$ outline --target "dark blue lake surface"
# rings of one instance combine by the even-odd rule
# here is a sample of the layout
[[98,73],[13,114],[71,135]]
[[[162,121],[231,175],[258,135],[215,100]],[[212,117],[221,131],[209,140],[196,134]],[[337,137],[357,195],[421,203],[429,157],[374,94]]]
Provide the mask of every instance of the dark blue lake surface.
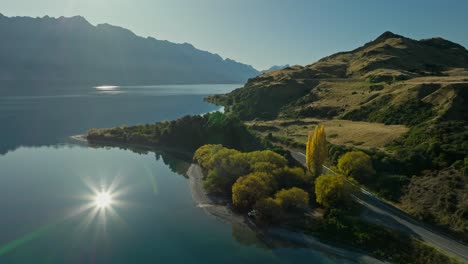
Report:
[[[315,250],[287,247],[270,248],[257,239],[254,233],[222,222],[204,213],[192,200],[187,178],[183,175],[189,164],[177,155],[163,152],[139,152],[115,148],[90,147],[85,144],[71,141],[68,136],[83,133],[94,127],[108,127],[126,124],[150,123],[166,119],[170,120],[187,114],[200,114],[220,109],[202,101],[205,95],[229,91],[241,85],[187,85],[136,87],[106,87],[97,89],[91,86],[17,84],[7,83],[0,86],[0,263],[348,263]],[[94,200],[96,191],[110,190],[112,201],[108,207],[99,209]]]

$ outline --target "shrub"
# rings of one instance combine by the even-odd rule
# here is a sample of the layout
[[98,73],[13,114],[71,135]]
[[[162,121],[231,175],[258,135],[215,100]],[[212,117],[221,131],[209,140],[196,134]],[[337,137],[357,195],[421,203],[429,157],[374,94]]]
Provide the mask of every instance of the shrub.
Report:
[[277,223],[281,220],[283,216],[283,212],[281,206],[278,202],[278,201],[270,197],[264,199],[262,199],[256,202],[254,208],[256,212],[256,221],[262,224],[272,224]]
[[279,188],[289,188],[293,187],[310,188],[313,183],[313,178],[312,174],[306,174],[302,168],[298,167],[290,168],[292,167],[284,167],[277,169],[273,170],[272,173],[278,183]]
[[337,174],[333,174],[329,175],[323,175],[318,177],[315,182],[315,189],[316,201],[323,206],[327,208],[336,207],[340,207],[349,204],[351,201],[351,195],[354,190],[353,185],[346,180],[345,176]]
[[257,162],[251,165],[251,169],[252,171],[261,172],[270,172],[278,168],[275,164],[268,162]]
[[220,151],[223,147],[222,145],[218,145],[208,144],[199,148],[195,153],[193,159],[202,167],[206,168],[210,166],[210,162],[213,156]]
[[243,153],[232,149],[222,148],[215,153],[211,158],[204,169],[208,170],[208,174],[205,180],[205,186],[208,191],[215,192],[220,192],[229,194],[231,190],[232,185],[240,176],[248,174],[250,170],[250,166],[248,161]]
[[239,177],[255,172],[270,172],[286,166],[288,162],[284,157],[277,153],[269,150],[249,152],[245,153],[232,149],[225,148],[220,145],[204,145],[195,152],[194,160],[198,162],[203,169],[208,172],[207,176],[204,180],[206,189],[211,192],[219,192],[230,195],[232,186]]
[[259,162],[267,162],[278,168],[286,166],[288,162],[284,157],[277,153],[273,151],[269,150],[265,150],[261,151],[258,151],[248,152],[244,154],[251,165]]
[[232,186],[232,201],[234,206],[238,209],[243,211],[249,209],[259,200],[267,197],[276,190],[276,183],[272,175],[264,172],[256,172],[240,177]]
[[360,181],[365,181],[371,176],[375,174],[375,171],[372,165],[372,160],[368,155],[363,152],[357,151],[351,151],[342,156],[338,161],[338,166],[339,170],[347,176],[350,176]]
[[285,211],[293,211],[304,210],[308,207],[309,203],[309,197],[308,193],[301,189],[296,187],[292,187],[294,188],[280,190],[280,191],[276,193],[275,198],[277,201]]

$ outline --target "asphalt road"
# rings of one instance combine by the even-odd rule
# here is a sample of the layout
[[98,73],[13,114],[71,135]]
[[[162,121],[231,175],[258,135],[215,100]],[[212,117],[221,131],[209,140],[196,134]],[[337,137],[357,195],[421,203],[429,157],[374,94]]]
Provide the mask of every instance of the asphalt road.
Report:
[[[373,195],[369,192],[362,188],[360,188],[360,192],[354,198],[367,209],[364,215],[365,219],[377,224],[384,225],[390,228],[399,230],[405,232],[433,245],[448,253],[459,257],[468,263],[468,246],[434,230],[425,224],[412,218],[400,210]],[[303,164],[305,164],[305,157],[304,153],[291,151],[291,155],[297,160]]]

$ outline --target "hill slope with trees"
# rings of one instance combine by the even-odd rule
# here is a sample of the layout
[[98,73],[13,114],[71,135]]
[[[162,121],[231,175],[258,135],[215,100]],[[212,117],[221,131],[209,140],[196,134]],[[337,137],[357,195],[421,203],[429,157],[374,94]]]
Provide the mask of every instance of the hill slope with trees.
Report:
[[[352,51],[334,54],[307,66],[294,66],[264,74],[249,80],[245,86],[225,95],[212,96],[207,100],[226,106],[227,110],[245,120],[254,120],[246,123],[257,133],[277,143],[294,148],[303,148],[307,138],[303,130],[312,129],[314,125],[333,122],[348,124],[353,121],[379,126],[388,125],[406,127],[406,133],[394,132],[398,136],[377,149],[363,142],[367,131],[354,131],[355,144],[331,145],[329,149],[330,163],[336,165],[336,157],[353,150],[364,150],[371,158],[377,174],[361,183],[386,198],[400,204],[403,209],[419,218],[440,226],[464,239],[468,240],[468,210],[466,197],[461,194],[468,193],[467,177],[468,145],[468,52],[465,47],[441,38],[417,40],[386,32],[374,40]],[[342,136],[334,133],[327,136],[329,141],[341,142],[335,137]],[[359,132],[363,134],[362,139],[358,137]]]
[[[428,117],[444,115],[448,119],[459,118],[467,115],[467,110],[460,105],[467,97],[466,89],[468,80],[468,51],[461,45],[439,38],[435,38],[418,41],[387,32],[374,40],[352,51],[338,53],[322,59],[315,63],[305,66],[293,66],[280,70],[265,73],[249,80],[243,87],[223,96],[212,96],[209,100],[228,106],[243,119],[250,120],[256,118],[270,119],[280,117],[343,117],[347,119],[394,123],[417,123]],[[416,121],[409,120],[409,114],[418,114]],[[382,109],[383,113],[369,114],[376,108]],[[404,109],[397,111],[400,105],[409,105]]]

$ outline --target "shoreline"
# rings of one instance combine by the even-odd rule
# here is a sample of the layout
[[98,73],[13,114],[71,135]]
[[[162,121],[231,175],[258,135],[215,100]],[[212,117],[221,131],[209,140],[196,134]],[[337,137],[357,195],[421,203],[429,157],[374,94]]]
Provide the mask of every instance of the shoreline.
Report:
[[194,153],[189,151],[178,148],[173,148],[161,146],[150,146],[142,144],[126,143],[110,141],[102,140],[88,140],[85,134],[79,134],[68,137],[71,139],[82,143],[86,143],[92,147],[98,145],[104,146],[115,147],[141,149],[149,151],[153,151],[155,152],[159,150],[164,151],[171,152],[184,155],[188,158],[192,159]]
[[385,263],[368,255],[347,249],[336,247],[332,245],[326,244],[311,236],[303,233],[291,231],[281,228],[274,228],[262,229],[256,226],[247,216],[238,214],[232,211],[227,204],[227,201],[223,200],[217,196],[210,195],[203,189],[203,172],[199,165],[192,163],[186,173],[189,179],[190,188],[192,193],[192,197],[197,206],[201,208],[209,215],[213,216],[222,222],[247,228],[261,236],[261,241],[265,243],[271,248],[275,249],[275,245],[279,245],[287,243],[305,247],[309,249],[315,249],[321,252],[359,263],[368,263],[370,264]]
[[228,201],[218,196],[208,194],[205,190],[203,186],[203,173],[201,168],[199,165],[192,163],[186,173],[188,177],[193,200],[199,208],[203,209],[206,213],[213,216],[222,221],[226,223],[238,225],[244,227],[252,228],[252,224],[249,221],[246,216],[236,213],[231,210],[228,205]]
[[[263,229],[258,227],[246,216],[233,212],[229,206],[229,201],[219,196],[208,194],[203,187],[203,173],[201,167],[192,162],[186,173],[189,181],[189,185],[194,203],[208,215],[222,222],[254,232],[262,243],[264,243],[273,250],[277,247],[292,246],[314,250],[319,252],[358,263],[374,264],[386,263],[368,255],[354,251],[350,249],[341,248],[321,242],[318,239],[306,234],[292,231],[281,228],[273,228]],[[88,141],[85,134],[75,135],[69,137],[82,143],[86,143],[91,147],[93,143],[111,147],[138,148],[153,151],[160,150],[173,151],[190,157],[190,153],[176,149],[166,148],[162,147],[158,148],[145,145],[135,144],[120,143],[105,141]]]

